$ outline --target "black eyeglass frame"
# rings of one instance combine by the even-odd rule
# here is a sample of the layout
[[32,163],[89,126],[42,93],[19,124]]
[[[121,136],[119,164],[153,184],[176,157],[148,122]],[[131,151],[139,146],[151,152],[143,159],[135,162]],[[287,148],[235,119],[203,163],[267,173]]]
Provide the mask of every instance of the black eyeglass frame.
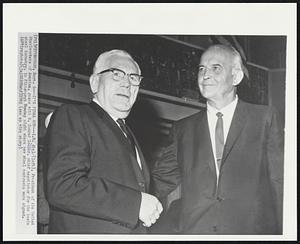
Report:
[[[96,74],[98,75],[108,72],[112,72],[113,74],[113,79],[116,81],[121,81],[126,76],[128,76],[129,77],[130,84],[134,86],[140,86],[140,84],[141,82],[144,77],[138,74],[134,73],[127,73],[124,71],[120,69],[116,68],[111,68],[104,70]],[[133,84],[132,82],[132,78],[130,78],[133,74],[134,75],[139,77],[139,82],[137,84]],[[114,71],[118,71],[124,74],[123,77],[118,77],[121,79],[116,79],[117,75],[115,75]]]

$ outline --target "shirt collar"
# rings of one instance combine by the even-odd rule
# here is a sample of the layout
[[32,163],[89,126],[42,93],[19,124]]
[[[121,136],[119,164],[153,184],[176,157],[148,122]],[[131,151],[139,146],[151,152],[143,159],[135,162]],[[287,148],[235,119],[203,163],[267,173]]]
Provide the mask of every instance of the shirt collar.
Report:
[[221,109],[219,110],[215,108],[209,104],[208,103],[207,101],[207,111],[211,114],[217,114],[215,113],[220,112],[224,115],[225,114],[227,114],[234,111],[236,107],[238,100],[238,96],[236,95],[234,100],[230,103]]

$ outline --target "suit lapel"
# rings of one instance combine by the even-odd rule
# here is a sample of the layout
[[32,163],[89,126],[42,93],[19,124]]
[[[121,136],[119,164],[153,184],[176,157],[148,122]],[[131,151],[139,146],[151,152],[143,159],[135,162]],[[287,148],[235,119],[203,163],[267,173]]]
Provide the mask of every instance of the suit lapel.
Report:
[[92,107],[92,108],[106,125],[107,125],[108,129],[109,127],[117,137],[121,144],[126,147],[126,150],[130,155],[132,168],[135,173],[137,180],[141,178],[145,180],[146,181],[146,185],[148,188],[150,180],[149,171],[145,162],[142,152],[136,139],[129,127],[129,129],[133,137],[138,150],[143,170],[143,173],[141,170],[135,157],[133,153],[130,145],[128,141],[121,130],[111,117],[97,104],[95,102],[91,102],[90,106]]
[[128,130],[130,130],[139,154],[140,160],[142,167],[142,171],[140,168],[138,164],[137,159],[134,158],[133,166],[136,172],[136,174],[140,175],[145,181],[146,186],[146,190],[148,189],[150,181],[150,174],[144,157],[141,149],[137,140],[129,126],[128,125]]
[[228,156],[228,155],[232,149],[241,132],[244,127],[247,117],[247,110],[244,102],[240,100],[239,100],[234,113],[231,124],[228,134],[224,149],[223,156],[223,164]]
[[133,155],[131,147],[128,141],[125,137],[123,133],[116,123],[107,113],[107,112],[102,109],[99,105],[92,101],[90,105],[92,108],[106,125],[107,125],[107,127],[111,129],[113,132],[118,138],[122,145],[126,146],[127,150]]
[[196,136],[195,137],[195,142],[194,144],[196,148],[195,147],[195,152],[199,152],[196,155],[198,156],[196,160],[193,161],[197,163],[201,161],[204,162],[208,162],[209,166],[215,175],[216,170],[214,160],[214,156],[213,154],[211,141],[208,124],[207,114],[207,110],[206,109],[199,115],[201,116],[197,121],[196,119],[197,127],[196,125],[197,131],[193,132]]

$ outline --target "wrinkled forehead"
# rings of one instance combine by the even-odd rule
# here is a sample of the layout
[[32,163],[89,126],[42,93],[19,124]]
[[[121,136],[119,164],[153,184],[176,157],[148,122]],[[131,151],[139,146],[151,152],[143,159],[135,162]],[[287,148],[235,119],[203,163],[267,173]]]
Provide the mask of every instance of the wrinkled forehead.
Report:
[[118,68],[130,73],[139,73],[139,68],[136,62],[131,58],[127,56],[124,56],[116,54],[109,57],[107,59],[105,63],[106,68]]
[[233,60],[233,55],[228,51],[218,48],[212,48],[214,49],[209,49],[202,54],[200,61],[200,65],[205,65],[220,64],[223,66],[229,65],[232,64]]

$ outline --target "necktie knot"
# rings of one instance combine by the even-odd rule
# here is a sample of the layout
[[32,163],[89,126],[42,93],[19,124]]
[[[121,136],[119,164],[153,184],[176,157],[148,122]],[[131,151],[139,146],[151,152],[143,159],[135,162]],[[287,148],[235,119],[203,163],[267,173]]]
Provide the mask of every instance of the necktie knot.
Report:
[[123,119],[117,119],[117,123],[118,123],[121,129],[128,139],[131,140],[131,135],[128,129],[126,124],[125,123]]
[[135,156],[136,158],[135,143],[133,137],[130,131],[127,127],[127,126],[124,121],[123,119],[117,119],[117,123],[118,123],[121,129],[126,136],[126,138],[130,145]]
[[222,118],[223,114],[221,112],[217,112],[216,115],[218,118]]
[[125,128],[125,121],[124,123],[123,119],[117,119],[117,122],[122,129],[123,129],[124,126]]

